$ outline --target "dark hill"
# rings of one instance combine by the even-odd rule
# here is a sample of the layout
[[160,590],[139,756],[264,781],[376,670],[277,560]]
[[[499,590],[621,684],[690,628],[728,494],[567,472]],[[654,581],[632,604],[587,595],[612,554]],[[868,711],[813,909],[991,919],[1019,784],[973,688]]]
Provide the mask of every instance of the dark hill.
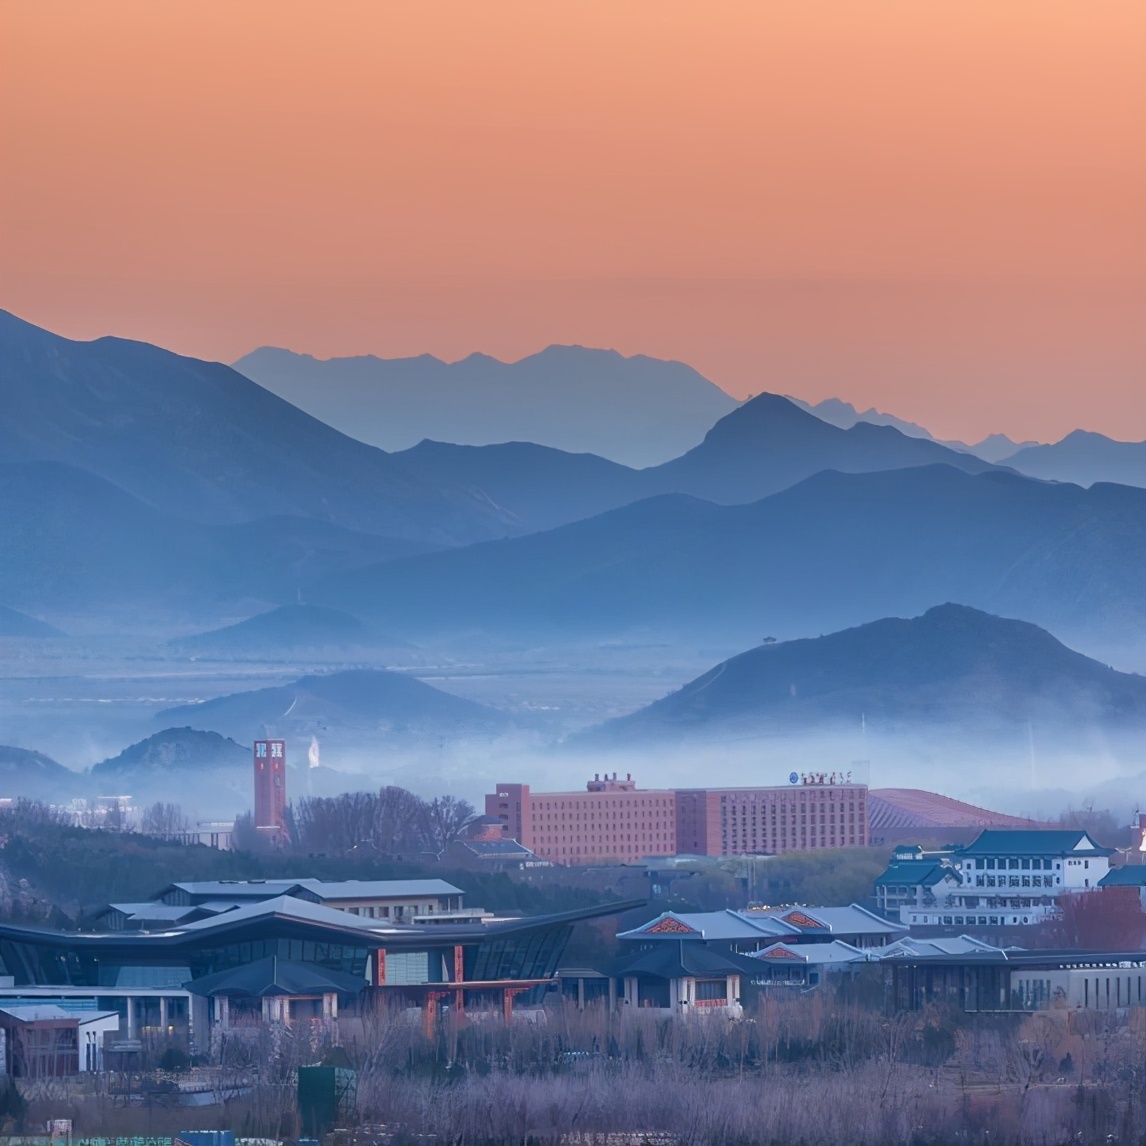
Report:
[[91,342],[69,341],[0,311],[0,456],[11,463],[44,462],[65,463],[104,478],[153,508],[205,524],[237,523],[281,515],[312,518],[362,532],[449,544],[505,534],[505,526],[487,506],[466,493],[429,488],[380,451],[338,433],[224,365],[182,357],[147,344],[107,337]]
[[250,766],[250,750],[212,731],[202,731],[186,727],[170,727],[126,748],[118,755],[95,764],[90,771],[97,777],[125,776],[152,777],[160,774],[177,776],[181,779],[192,779],[196,773],[218,769],[231,769]]
[[634,470],[589,454],[575,454],[522,442],[474,447],[427,441],[394,457],[429,485],[458,487],[485,499],[514,525],[511,533],[553,528],[660,494],[686,494],[726,505],[750,502],[784,489],[824,470],[858,473],[944,463],[974,474],[993,468],[979,458],[928,439],[909,437],[894,427],[857,422],[846,430],[827,423],[786,398],[764,393],[732,411],[713,426],[702,443],[678,459],[650,469]]
[[531,443],[515,442],[477,447],[424,441],[411,449],[393,456],[427,484],[457,486],[489,500],[492,506],[515,524],[515,532],[529,532],[551,528],[616,508],[645,497],[649,481],[641,472],[591,454],[574,454]]
[[1074,732],[1098,728],[1107,733],[1146,733],[1146,678],[1118,672],[1069,649],[1036,625],[997,617],[964,606],[947,604],[911,620],[885,619],[826,636],[758,647],[725,661],[673,694],[633,714],[604,725],[593,737],[613,742],[684,737],[720,728],[763,731],[821,731],[836,725],[858,727],[862,719],[872,731],[900,730],[929,725],[958,726],[982,735],[1001,727],[1036,723],[1043,733],[1050,726]]
[[590,453],[638,467],[669,460],[698,443],[717,419],[736,407],[737,401],[683,363],[574,346],[553,346],[509,364],[478,353],[451,364],[430,356],[387,360],[369,356],[324,361],[274,348],[259,349],[235,363],[235,369],[340,431],[386,450],[406,450],[424,439],[478,446],[510,442],[530,442],[574,453]]
[[532,639],[542,633],[594,637],[645,628],[660,632],[724,637],[742,644],[763,636],[826,632],[883,616],[920,612],[938,600],[962,600],[975,607],[1032,620],[1060,633],[1119,639],[1146,623],[1141,585],[1146,581],[1146,493],[1121,486],[1078,487],[1043,483],[999,471],[973,476],[945,466],[858,475],[825,473],[749,506],[719,506],[681,496],[655,498],[541,534],[415,558],[332,576],[313,587],[309,598],[344,609],[404,636],[478,629]]
[[148,506],[116,486],[70,466],[57,463],[32,463],[0,466],[0,529],[5,559],[0,565],[0,596],[25,608],[50,610],[61,614],[129,609],[137,616],[171,611],[208,620],[235,610],[235,606],[294,599],[300,584],[311,577],[435,548],[426,544],[355,533],[323,521],[300,518],[268,519],[243,525],[206,525],[182,520]]
[[500,712],[444,692],[404,674],[380,670],[355,670],[304,677],[287,685],[232,694],[198,704],[177,707],[158,713],[157,720],[189,722],[246,740],[262,735],[307,736],[334,731],[337,735],[354,730],[421,736],[463,735],[494,732],[508,726],[510,720]]
[[36,618],[0,604],[0,637],[13,638],[40,638],[59,637],[64,635],[60,630]]
[[393,641],[388,642],[375,636],[369,628],[356,618],[339,610],[314,605],[290,604],[246,619],[233,625],[203,633],[171,640],[169,644],[183,651],[207,651],[223,654],[246,653],[270,653],[283,650],[311,648],[342,647],[370,644],[395,646]]
[[744,404],[714,425],[702,443],[682,456],[646,472],[649,493],[682,492],[724,504],[751,502],[794,485],[820,471],[833,470],[846,474],[944,464],[975,474],[993,468],[978,458],[926,439],[907,436],[894,427],[859,421],[846,430],[827,423],[782,396],[764,393]]
[[80,794],[84,786],[84,778],[43,753],[11,746],[0,746],[0,791],[4,796],[48,800],[59,802]]

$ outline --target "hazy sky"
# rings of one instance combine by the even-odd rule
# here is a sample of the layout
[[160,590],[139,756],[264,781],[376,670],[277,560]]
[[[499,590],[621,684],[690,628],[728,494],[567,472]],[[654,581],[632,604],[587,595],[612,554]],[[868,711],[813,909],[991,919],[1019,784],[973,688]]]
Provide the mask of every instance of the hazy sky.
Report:
[[0,305],[75,338],[113,332],[228,361],[263,343],[327,356],[359,353],[521,356],[558,341],[685,359],[737,396],[766,389],[816,399],[834,394],[921,421],[940,434],[973,438],[995,429],[1050,440],[1079,424],[1120,437],[1146,437],[1146,7],[1141,0],[702,2],[277,0],[2,0],[0,25]]

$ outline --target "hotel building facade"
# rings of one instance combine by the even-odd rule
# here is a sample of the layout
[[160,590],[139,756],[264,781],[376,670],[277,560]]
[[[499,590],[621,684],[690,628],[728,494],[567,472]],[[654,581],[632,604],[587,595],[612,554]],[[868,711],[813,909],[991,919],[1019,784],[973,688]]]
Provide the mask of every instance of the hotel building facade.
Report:
[[567,865],[630,862],[652,857],[687,855],[722,856],[773,854],[781,851],[863,846],[868,843],[867,786],[848,782],[843,774],[793,774],[789,786],[705,789],[639,789],[629,775],[619,780],[615,774],[590,780],[583,791],[535,793],[526,784],[504,783],[485,798],[485,814],[500,821],[504,838],[516,840],[546,860]]

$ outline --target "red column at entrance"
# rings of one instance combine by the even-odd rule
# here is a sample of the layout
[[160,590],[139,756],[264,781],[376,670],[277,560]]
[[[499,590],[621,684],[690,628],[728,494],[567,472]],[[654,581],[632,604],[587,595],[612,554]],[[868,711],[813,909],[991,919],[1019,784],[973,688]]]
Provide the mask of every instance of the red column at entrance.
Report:
[[[464,948],[460,945],[454,945],[454,982],[459,983],[464,982]],[[459,1019],[464,1013],[464,993],[462,989],[458,989],[455,993],[455,1006]]]
[[423,1013],[424,1033],[428,1038],[433,1035],[437,1020],[439,1000],[446,992],[431,991],[427,993]]
[[503,988],[503,1014],[504,1020],[508,1023],[512,1021],[515,996],[529,989],[530,988]]

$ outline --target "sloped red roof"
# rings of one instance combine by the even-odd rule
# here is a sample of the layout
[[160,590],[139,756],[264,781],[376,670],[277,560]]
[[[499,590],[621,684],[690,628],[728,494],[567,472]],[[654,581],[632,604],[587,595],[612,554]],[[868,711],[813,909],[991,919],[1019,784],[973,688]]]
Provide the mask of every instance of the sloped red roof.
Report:
[[873,835],[890,830],[909,828],[1000,828],[1023,829],[1048,827],[1041,822],[992,811],[940,794],[918,789],[889,788],[870,790],[868,802],[870,827]]

